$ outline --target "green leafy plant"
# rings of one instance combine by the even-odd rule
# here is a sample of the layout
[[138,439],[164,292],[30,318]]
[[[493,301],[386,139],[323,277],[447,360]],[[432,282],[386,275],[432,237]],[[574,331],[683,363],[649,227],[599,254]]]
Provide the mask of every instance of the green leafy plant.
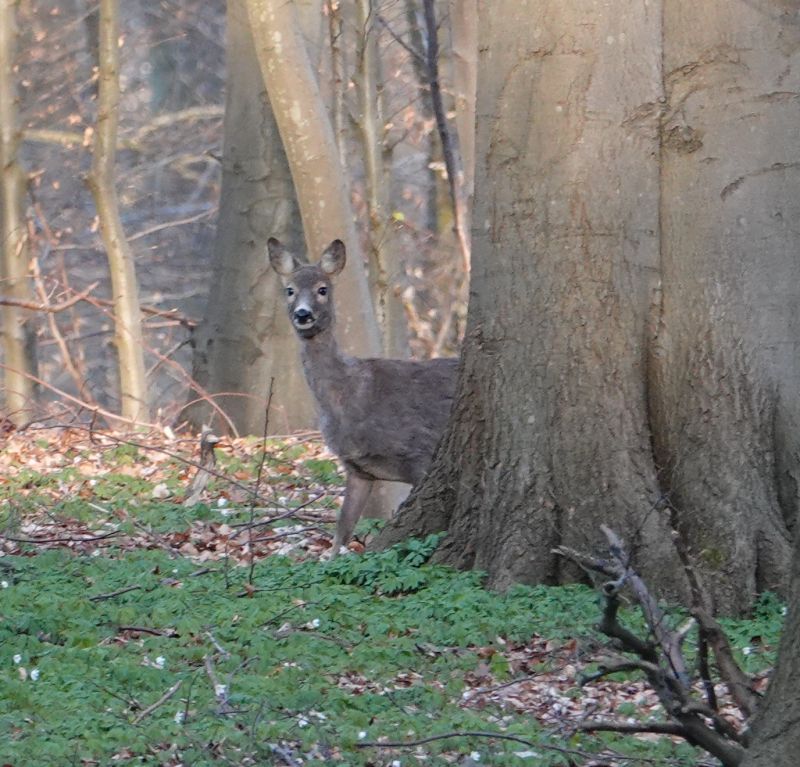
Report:
[[429,583],[429,574],[421,567],[434,552],[442,536],[434,534],[423,540],[411,539],[382,552],[368,553],[363,556],[338,558],[324,565],[323,572],[331,581],[359,586],[377,593],[390,595],[415,592]]

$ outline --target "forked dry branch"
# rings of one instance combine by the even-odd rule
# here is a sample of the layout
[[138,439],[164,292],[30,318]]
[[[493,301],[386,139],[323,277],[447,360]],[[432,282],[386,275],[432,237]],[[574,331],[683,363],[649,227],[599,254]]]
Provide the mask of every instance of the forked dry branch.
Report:
[[[603,614],[596,628],[613,641],[614,646],[597,672],[584,677],[583,684],[619,672],[642,671],[671,721],[631,723],[626,721],[587,720],[576,727],[584,731],[647,732],[678,736],[713,755],[726,767],[737,767],[744,759],[747,735],[720,714],[708,670],[707,649],[710,645],[715,653],[719,673],[745,717],[750,717],[756,698],[751,682],[736,663],[721,628],[708,611],[699,579],[693,571],[685,547],[680,554],[692,586],[694,619],[679,628],[673,628],[664,612],[632,565],[624,543],[614,531],[603,525],[602,529],[609,544],[609,558],[590,556],[563,546],[553,549],[556,553],[572,561],[590,573],[598,574],[605,579],[600,588],[604,601]],[[643,612],[649,635],[643,638],[623,625],[618,616],[623,590],[628,587]],[[698,628],[698,677],[690,671],[683,650],[684,644],[696,621]],[[705,701],[696,691],[697,681],[705,692]]]

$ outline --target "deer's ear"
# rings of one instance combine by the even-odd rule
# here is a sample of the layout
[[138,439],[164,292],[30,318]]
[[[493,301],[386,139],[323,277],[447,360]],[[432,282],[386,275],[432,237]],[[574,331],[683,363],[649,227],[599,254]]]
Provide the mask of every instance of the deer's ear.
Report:
[[320,268],[329,276],[334,276],[340,273],[344,268],[346,261],[346,251],[344,243],[341,240],[335,239],[322,254],[319,264]]
[[299,265],[294,256],[285,248],[280,241],[275,238],[269,238],[267,245],[270,263],[275,272],[282,276],[289,276]]

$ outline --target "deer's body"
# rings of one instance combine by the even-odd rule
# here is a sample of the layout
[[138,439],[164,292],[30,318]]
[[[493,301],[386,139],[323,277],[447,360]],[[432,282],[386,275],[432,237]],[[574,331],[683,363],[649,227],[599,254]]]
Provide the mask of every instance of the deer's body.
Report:
[[340,352],[333,332],[332,277],[344,267],[344,246],[337,240],[327,249],[318,265],[302,265],[275,240],[269,240],[271,266],[284,278],[289,315],[301,341],[301,355],[305,376],[318,405],[323,436],[330,449],[342,460],[347,476],[345,495],[332,550],[334,555],[349,540],[376,479],[415,484],[424,476],[449,415],[455,388],[457,359],[440,359],[423,362],[387,359],[354,358]]

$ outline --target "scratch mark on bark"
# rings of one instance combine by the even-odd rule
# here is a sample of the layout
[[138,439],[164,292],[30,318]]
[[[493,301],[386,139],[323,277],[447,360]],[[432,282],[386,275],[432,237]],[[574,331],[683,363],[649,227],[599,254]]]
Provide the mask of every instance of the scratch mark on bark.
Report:
[[775,163],[770,166],[756,170],[738,177],[723,188],[720,197],[724,200],[741,187],[745,180],[764,175],[768,173],[796,169],[800,168],[800,162],[792,163]]

